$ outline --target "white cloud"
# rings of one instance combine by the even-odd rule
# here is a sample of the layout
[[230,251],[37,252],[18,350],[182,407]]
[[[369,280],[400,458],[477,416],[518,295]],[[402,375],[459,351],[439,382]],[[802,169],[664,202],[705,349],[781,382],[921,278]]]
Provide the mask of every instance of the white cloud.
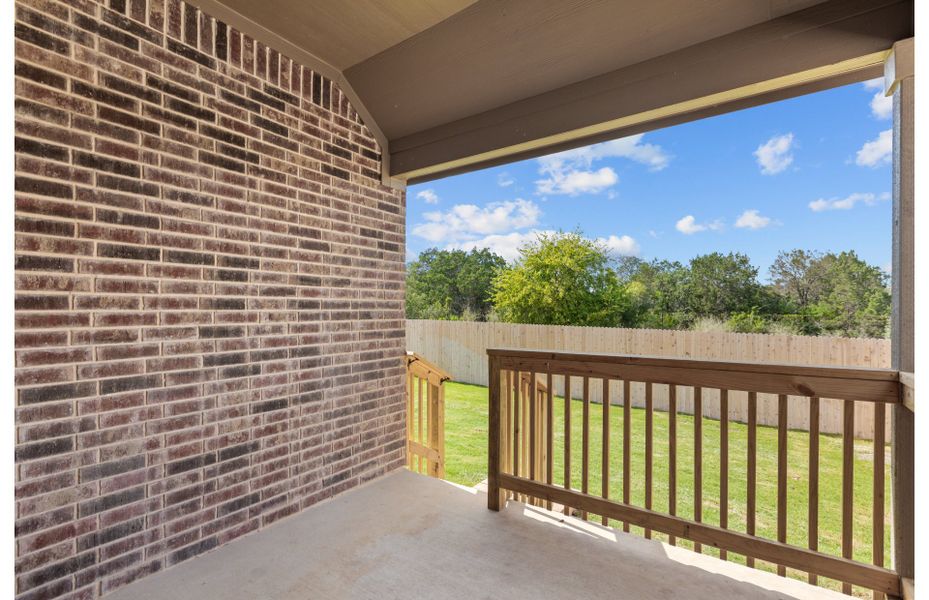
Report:
[[579,170],[572,169],[568,170],[552,170],[547,172],[548,178],[536,181],[538,193],[546,195],[566,195],[575,196],[582,193],[596,194],[616,184],[619,179],[615,172],[610,167],[603,167],[597,171]]
[[740,228],[746,228],[754,230],[764,228],[772,224],[771,218],[760,215],[759,211],[755,209],[751,209],[749,210],[745,210],[737,219],[735,223],[735,227]]
[[640,251],[640,247],[637,241],[630,236],[626,235],[619,236],[611,235],[606,238],[597,238],[597,242],[605,246],[609,252],[615,256],[634,256],[638,255]]
[[626,158],[647,166],[654,171],[661,170],[668,166],[671,158],[659,145],[646,143],[642,143],[643,133],[627,137],[561,152],[541,158],[539,162],[552,162],[557,161],[574,165],[588,167],[596,160],[615,157]]
[[425,222],[415,225],[412,229],[412,234],[433,242],[467,240],[483,235],[495,234],[510,230],[527,228],[536,224],[541,213],[539,207],[531,201],[517,199],[517,200],[489,204],[483,208],[470,204],[456,205],[446,212],[428,212],[423,215]]
[[527,232],[513,232],[506,234],[494,234],[479,239],[456,243],[448,245],[446,249],[461,249],[467,251],[486,248],[499,255],[508,261],[516,260],[519,256],[519,249],[528,242],[534,241],[541,234],[553,234],[553,231],[532,230]]
[[892,159],[892,129],[888,129],[881,132],[876,139],[866,142],[857,153],[855,163],[860,166],[877,167],[883,164],[889,164]]
[[498,173],[497,182],[500,187],[509,187],[515,183],[515,179],[506,172]]
[[723,226],[722,222],[718,220],[707,223],[697,223],[695,217],[692,215],[687,215],[676,222],[675,228],[680,232],[686,235],[692,235],[692,234],[708,230],[712,230],[716,231],[721,230]]
[[876,78],[863,83],[865,89],[876,92],[871,99],[870,106],[872,114],[876,119],[887,119],[892,117],[893,109],[893,103],[892,96],[886,96],[884,92],[884,78]]
[[879,92],[872,97],[870,105],[873,116],[879,119],[888,119],[892,117],[893,113],[893,100],[892,96],[885,96],[883,92]]
[[878,195],[871,193],[854,193],[844,198],[818,199],[809,203],[809,207],[812,211],[817,212],[832,210],[852,210],[858,203],[863,203],[870,206],[882,201],[888,201],[891,196],[889,192],[885,192]]
[[424,201],[428,204],[437,204],[439,201],[439,196],[431,189],[427,189],[421,191],[417,193],[416,197]]
[[757,148],[754,154],[761,169],[762,174],[771,175],[779,173],[785,170],[793,161],[793,154],[790,152],[793,144],[794,137],[792,133],[782,135],[773,137]]
[[[513,232],[506,234],[494,234],[478,239],[453,243],[448,245],[446,249],[460,249],[468,251],[475,249],[486,248],[499,255],[508,261],[519,259],[519,249],[526,244],[535,241],[541,235],[551,235],[556,232],[549,230],[543,230],[533,229],[525,232]],[[595,241],[603,245],[615,257],[637,255],[640,251],[640,246],[635,239],[627,235],[618,236],[610,234],[610,237],[598,237]]]
[[535,182],[538,194],[555,195],[576,195],[580,193],[598,193],[618,183],[619,178],[611,167],[603,167],[597,170],[592,169],[593,162],[607,158],[624,158],[646,165],[652,171],[659,171],[668,166],[671,158],[660,146],[642,142],[644,133],[632,136],[557,153],[538,159],[540,167],[539,171],[544,177]]

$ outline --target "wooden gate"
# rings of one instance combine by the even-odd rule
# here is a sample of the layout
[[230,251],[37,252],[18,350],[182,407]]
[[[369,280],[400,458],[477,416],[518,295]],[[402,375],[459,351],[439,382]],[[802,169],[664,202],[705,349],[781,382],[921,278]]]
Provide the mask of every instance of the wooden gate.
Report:
[[408,465],[411,470],[439,478],[445,478],[444,409],[444,382],[451,379],[450,375],[416,353],[408,352],[405,358],[407,373],[407,421]]

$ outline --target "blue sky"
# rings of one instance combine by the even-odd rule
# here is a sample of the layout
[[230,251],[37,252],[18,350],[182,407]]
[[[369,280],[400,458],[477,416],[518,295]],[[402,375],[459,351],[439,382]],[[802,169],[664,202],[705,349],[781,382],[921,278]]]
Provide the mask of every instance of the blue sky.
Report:
[[557,154],[408,187],[407,200],[407,255],[410,260],[427,247],[456,248],[488,247],[512,260],[518,247],[541,231],[580,229],[585,236],[602,240],[615,255],[632,254],[648,260],[656,258],[683,261],[713,251],[746,253],[763,276],[779,250],[801,248],[828,251],[856,250],[867,262],[889,269],[891,254],[891,103],[879,91],[879,81],[852,85]]

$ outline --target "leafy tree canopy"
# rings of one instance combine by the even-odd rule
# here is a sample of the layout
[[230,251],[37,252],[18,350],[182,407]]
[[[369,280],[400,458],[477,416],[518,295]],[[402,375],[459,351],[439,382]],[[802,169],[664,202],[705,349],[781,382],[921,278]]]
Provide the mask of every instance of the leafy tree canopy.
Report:
[[757,280],[758,270],[752,266],[748,257],[740,253],[723,254],[715,252],[696,257],[690,261],[689,268],[683,283],[683,291],[688,312],[694,317],[727,316],[737,312],[749,312],[769,302]]
[[501,319],[509,322],[564,325],[615,326],[623,324],[623,316],[627,307],[626,296],[614,269],[606,247],[584,237],[578,232],[541,234],[538,238],[520,249],[520,258],[513,266],[498,273],[493,283],[493,301]]
[[492,279],[498,270],[505,266],[505,259],[486,249],[474,250],[467,252],[460,250],[441,250],[434,248],[421,252],[417,260],[408,265],[406,287],[406,308],[407,318],[484,320],[492,307],[490,297]]
[[782,333],[868,337],[888,337],[891,310],[887,276],[881,269],[860,259],[855,252],[826,253],[797,249],[781,252],[768,270],[770,284],[759,283],[757,270],[743,253],[712,253],[695,257],[687,264],[658,260],[646,261],[632,256],[613,260],[604,246],[576,232],[543,235],[520,249],[520,258],[512,265],[486,249],[469,252],[428,250],[409,266],[407,286],[407,314],[409,318],[478,319],[498,318],[510,322],[548,324],[714,329],[750,333]]

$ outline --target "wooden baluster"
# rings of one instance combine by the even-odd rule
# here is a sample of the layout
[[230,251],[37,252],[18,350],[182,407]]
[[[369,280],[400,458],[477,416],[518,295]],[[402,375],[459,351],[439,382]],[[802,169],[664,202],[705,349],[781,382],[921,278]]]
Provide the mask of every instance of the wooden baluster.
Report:
[[[571,377],[565,374],[564,379],[564,448],[564,486],[566,490],[571,490],[571,421]],[[566,505],[562,509],[565,515],[571,515],[570,507]]]
[[[537,457],[536,464],[536,475],[535,480],[543,483],[545,479],[544,470],[544,450],[545,446],[544,419],[545,400],[541,382],[536,381],[535,400],[537,406],[536,417],[536,437],[535,444],[536,448],[535,452]],[[539,499],[536,505],[543,506],[543,500]]]
[[[546,441],[546,456],[547,460],[546,467],[546,483],[551,485],[553,481],[553,459],[554,437],[553,412],[554,392],[554,386],[553,375],[550,370],[547,374],[546,424],[546,430],[547,434]],[[550,499],[547,503],[547,510],[552,510],[552,502]]]
[[[409,443],[413,438],[413,422],[415,417],[414,406],[414,375],[409,371],[407,378],[407,439]],[[408,442],[407,448],[408,458],[407,456],[408,467],[411,471],[413,468],[414,455]]]
[[[425,445],[425,442],[423,434],[423,379],[418,377],[418,433],[417,440],[421,445]],[[417,471],[422,474],[423,470],[423,458],[420,454],[418,461]]]
[[[676,385],[669,385],[669,405],[668,409],[669,427],[669,515],[676,515],[676,478],[677,456],[677,445],[676,441],[677,429],[677,414]],[[669,534],[669,542],[672,546],[676,544],[675,536]]]
[[[436,451],[440,448],[439,441],[439,407],[438,386],[428,382],[427,388],[429,409],[428,414],[429,448]],[[432,477],[440,477],[440,460],[430,460],[429,472]]]
[[[589,377],[583,377],[582,398],[583,402],[582,423],[582,493],[587,494],[589,481],[589,456],[590,434],[590,427],[589,423],[590,415]],[[586,510],[582,510],[581,517],[584,521],[588,519],[588,514]]]
[[[777,538],[779,542],[786,543],[787,523],[787,451],[788,431],[787,427],[788,419],[788,397],[781,393],[778,397],[778,443],[777,450],[778,454],[777,461]],[[777,564],[777,575],[786,576],[786,569],[783,565]]]
[[[645,382],[646,405],[645,459],[645,508],[651,511],[652,507],[653,481],[653,418],[654,414],[653,407],[653,384],[650,382]],[[646,539],[651,539],[651,530],[646,528],[644,534]]]
[[[521,475],[521,464],[520,447],[521,443],[520,384],[520,373],[515,370],[512,373],[513,411],[513,419],[514,423],[512,446],[513,475],[517,477]],[[520,495],[514,492],[514,500],[519,501]]]
[[[548,407],[548,388],[541,389],[545,384],[540,381],[538,395],[539,407],[539,453],[540,457],[539,468],[539,482],[547,482],[548,478],[547,473],[547,467],[549,458],[548,451],[547,435]],[[542,502],[539,506],[545,506],[548,502]]]
[[[623,384],[623,502],[628,505],[630,503],[631,483],[631,405],[630,382],[624,379]],[[630,528],[628,521],[623,521],[623,528],[624,532],[629,532]],[[650,444],[650,438],[647,443]]]
[[[809,408],[809,453],[808,476],[808,544],[810,550],[818,550],[818,528],[819,488],[819,464],[820,398],[811,396]],[[815,585],[817,581],[817,575],[809,572],[808,577],[809,583]]]
[[[501,452],[503,455],[504,471],[509,474],[514,474],[512,458],[512,446],[510,442],[513,431],[512,386],[512,371],[506,370],[501,373],[503,393],[503,407],[504,415],[503,422],[504,434],[501,438],[502,442]],[[511,498],[511,492],[505,491],[505,499]]]
[[[843,404],[842,470],[842,557],[850,559],[853,555],[853,501],[854,467],[854,401],[845,400]],[[843,594],[851,594],[852,590],[851,584],[843,582],[842,587]]]
[[[729,421],[728,390],[721,388],[720,393],[720,503],[720,527],[724,529],[728,528],[728,480],[729,458]],[[719,554],[720,559],[727,560],[727,551],[721,548]]]
[[[529,409],[529,404],[527,396],[528,392],[528,384],[523,378],[523,373],[519,372],[520,390],[520,398],[521,406],[520,410],[521,420],[521,437],[520,442],[521,448],[520,452],[521,460],[521,473],[523,477],[528,477],[528,469],[530,455],[528,441],[528,425],[529,421],[528,416]],[[524,494],[520,496],[523,502],[528,502],[528,496]]]
[[[702,424],[703,418],[702,391],[701,387],[694,387],[693,412],[694,434],[694,521],[698,523],[702,521]],[[694,551],[700,553],[702,549],[700,542],[694,542]]]
[[[884,566],[884,534],[885,512],[885,446],[886,404],[879,402],[874,402],[873,465],[873,504],[872,557],[873,564],[877,566]],[[884,594],[876,591],[872,594],[873,600],[880,600],[884,599]]]
[[528,388],[527,392],[529,401],[529,479],[535,481],[537,480],[538,449],[537,444],[538,435],[537,428],[537,397],[536,375],[534,371],[529,373]]
[[[756,516],[756,468],[757,446],[757,393],[751,390],[748,394],[747,419],[747,501],[746,534],[755,536]],[[746,566],[754,567],[754,557],[746,556]]]
[[[610,441],[610,429],[609,425],[610,405],[610,390],[609,379],[605,378],[602,381],[602,456],[601,465],[602,469],[601,478],[602,498],[609,498],[609,483]],[[608,525],[608,518],[602,515],[601,524],[605,526]]]

